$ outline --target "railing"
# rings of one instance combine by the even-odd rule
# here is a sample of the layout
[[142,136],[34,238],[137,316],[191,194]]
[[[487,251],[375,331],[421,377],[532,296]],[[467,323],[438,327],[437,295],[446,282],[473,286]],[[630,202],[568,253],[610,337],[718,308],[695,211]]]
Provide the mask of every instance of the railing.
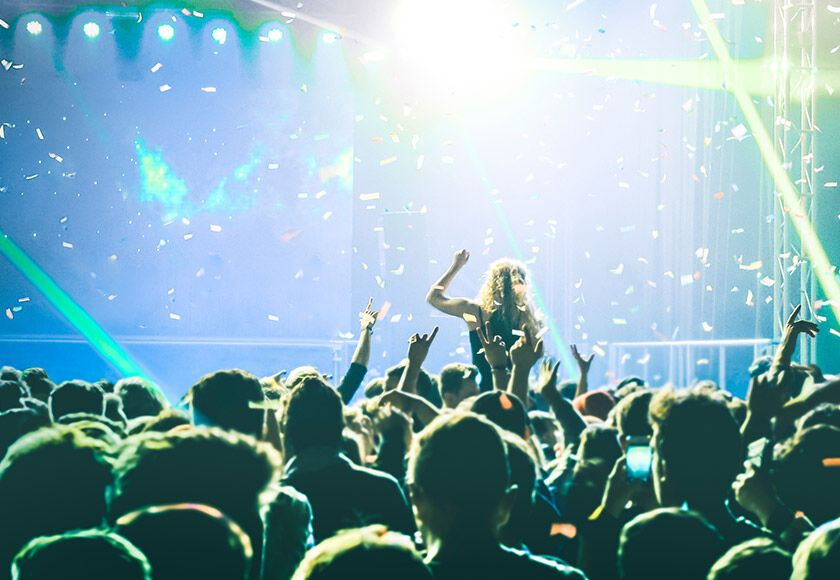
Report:
[[690,340],[668,341],[615,342],[608,345],[608,365],[612,378],[619,379],[628,374],[623,369],[631,351],[641,354],[641,359],[636,361],[644,368],[641,376],[646,382],[650,382],[649,365],[655,351],[665,350],[667,354],[667,382],[682,386],[689,385],[696,380],[696,362],[693,355],[698,349],[717,349],[718,359],[717,383],[722,388],[726,388],[726,354],[729,349],[740,348],[753,348],[753,360],[761,355],[762,349],[771,345],[771,339],[731,339],[727,340]]

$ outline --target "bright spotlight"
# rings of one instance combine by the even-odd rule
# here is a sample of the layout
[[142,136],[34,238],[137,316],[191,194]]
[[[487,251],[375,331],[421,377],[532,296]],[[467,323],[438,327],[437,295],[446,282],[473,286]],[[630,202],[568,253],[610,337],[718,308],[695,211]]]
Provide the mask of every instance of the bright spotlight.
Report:
[[84,24],[83,29],[84,34],[89,38],[93,39],[99,36],[100,32],[100,27],[97,23],[93,22],[88,22]]
[[31,20],[26,25],[26,30],[32,35],[39,35],[42,31],[42,24],[36,20]]
[[325,44],[332,44],[339,40],[340,36],[336,33],[331,31],[323,33],[322,39]]
[[227,32],[225,28],[218,27],[211,30],[211,36],[213,40],[220,44],[225,44],[227,36]]
[[159,26],[157,31],[159,36],[163,41],[167,41],[171,40],[174,36],[174,28],[168,24],[164,24]]
[[267,37],[270,42],[279,42],[282,38],[283,34],[281,29],[276,28],[272,28],[267,32]]
[[397,28],[401,55],[419,72],[425,72],[434,82],[428,86],[464,95],[497,92],[499,86],[511,86],[521,67],[520,43],[515,39],[518,29],[513,25],[518,19],[501,0],[401,0],[394,21]]

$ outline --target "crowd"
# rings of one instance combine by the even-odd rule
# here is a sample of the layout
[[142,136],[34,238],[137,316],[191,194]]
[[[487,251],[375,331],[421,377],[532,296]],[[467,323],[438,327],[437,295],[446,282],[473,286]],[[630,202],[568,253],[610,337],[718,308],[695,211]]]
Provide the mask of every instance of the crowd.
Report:
[[447,288],[470,257],[462,250],[426,296],[430,306],[467,322],[473,361],[449,364],[434,375],[422,367],[439,329],[410,337],[405,358],[379,378],[365,382],[377,312],[367,305],[351,365],[336,388],[311,365],[260,379],[242,370],[221,370],[199,379],[176,406],[143,378],[53,383],[44,369],[2,367],[0,379],[0,579],[225,579],[236,580],[509,578],[514,579],[835,579],[840,575],[840,380],[791,362],[798,339],[818,331],[794,309],[774,357],[757,360],[744,376],[750,381],[746,402],[710,382],[653,389],[636,376],[594,390],[587,382],[592,357],[571,349],[580,374],[577,380],[558,381],[558,364],[543,356],[543,321],[532,302],[526,267],[510,259],[493,263],[475,300],[448,296]]

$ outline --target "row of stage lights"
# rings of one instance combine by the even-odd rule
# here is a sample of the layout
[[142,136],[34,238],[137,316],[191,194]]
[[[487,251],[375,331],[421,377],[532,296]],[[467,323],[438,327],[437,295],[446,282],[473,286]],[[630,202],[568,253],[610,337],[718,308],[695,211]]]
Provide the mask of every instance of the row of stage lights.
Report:
[[[101,33],[100,25],[92,21],[88,21],[82,26],[82,30],[86,37],[90,39],[96,39]],[[160,24],[157,29],[158,36],[162,41],[167,42],[173,39],[175,35],[175,28],[169,24]],[[210,35],[213,40],[219,44],[226,44],[228,32],[225,27],[216,27],[211,31]],[[41,23],[37,20],[32,20],[26,23],[26,29],[29,34],[36,36],[42,33],[43,27]],[[283,31],[279,28],[272,28],[266,31],[265,39],[270,42],[279,42],[283,36]],[[325,43],[331,44],[340,39],[339,35],[329,31],[322,34],[322,38]]]

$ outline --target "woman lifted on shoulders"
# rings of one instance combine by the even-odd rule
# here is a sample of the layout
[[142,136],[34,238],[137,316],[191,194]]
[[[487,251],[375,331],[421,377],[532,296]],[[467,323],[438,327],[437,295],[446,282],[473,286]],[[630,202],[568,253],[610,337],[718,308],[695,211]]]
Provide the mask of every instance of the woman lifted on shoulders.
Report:
[[534,304],[528,281],[528,271],[525,265],[517,260],[501,259],[493,262],[483,276],[483,283],[475,299],[447,296],[445,292],[457,274],[469,261],[469,251],[461,250],[454,255],[452,264],[436,283],[432,286],[426,298],[428,303],[443,313],[464,319],[468,327],[474,365],[478,367],[481,374],[481,391],[492,389],[490,367],[481,353],[482,345],[477,332],[478,327],[484,330],[485,323],[489,322],[492,335],[488,339],[492,340],[493,336],[499,335],[509,349],[517,339],[513,331],[525,331],[536,337],[541,327],[541,318]]

